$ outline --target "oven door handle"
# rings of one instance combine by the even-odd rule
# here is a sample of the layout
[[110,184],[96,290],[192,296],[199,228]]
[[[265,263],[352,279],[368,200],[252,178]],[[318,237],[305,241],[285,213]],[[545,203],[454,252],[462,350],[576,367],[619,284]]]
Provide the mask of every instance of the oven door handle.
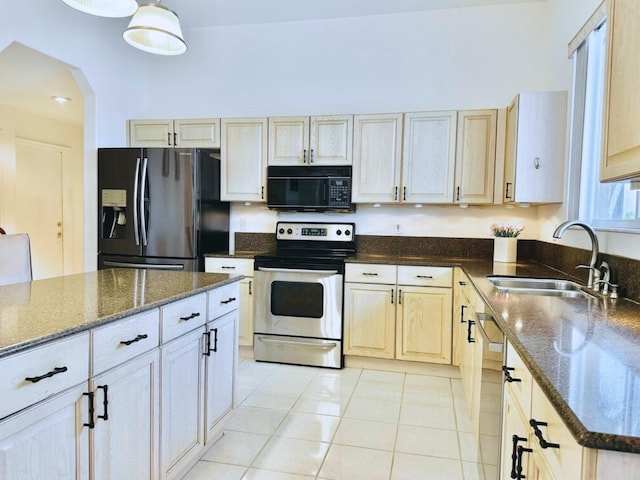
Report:
[[299,269],[291,268],[293,269],[285,268],[276,268],[258,267],[258,271],[268,272],[291,273],[298,273],[321,274],[326,274],[331,275],[338,274],[338,270],[319,270]]
[[274,343],[292,345],[299,346],[310,347],[327,350],[337,347],[337,343],[327,343],[319,344],[308,342],[297,341],[274,339],[270,338],[261,336],[257,336],[258,340],[267,343]]

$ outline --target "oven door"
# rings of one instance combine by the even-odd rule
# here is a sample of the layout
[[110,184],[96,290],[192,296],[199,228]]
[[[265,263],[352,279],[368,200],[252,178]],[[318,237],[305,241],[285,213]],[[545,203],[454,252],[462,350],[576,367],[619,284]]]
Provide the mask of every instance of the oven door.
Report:
[[254,274],[255,295],[254,300],[254,333],[259,334],[267,334],[316,338],[342,340],[342,316],[343,276],[336,270],[313,270],[290,268],[278,268],[258,267]]

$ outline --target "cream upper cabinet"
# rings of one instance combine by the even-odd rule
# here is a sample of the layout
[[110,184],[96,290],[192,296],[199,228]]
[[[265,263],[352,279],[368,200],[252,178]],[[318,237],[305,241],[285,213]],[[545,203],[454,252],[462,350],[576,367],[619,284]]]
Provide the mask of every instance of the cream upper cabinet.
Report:
[[351,165],[352,161],[353,127],[353,115],[340,115],[336,116],[288,117],[269,117],[269,146],[268,165],[307,165],[311,166],[334,165]]
[[561,203],[563,199],[564,169],[566,154],[567,91],[551,92],[522,93],[516,96],[507,109],[505,144],[505,176],[503,194],[503,203]]
[[352,201],[356,203],[396,203],[400,197],[400,182],[403,114],[376,114],[374,115],[354,115],[354,137],[353,156]]
[[463,204],[492,204],[493,202],[496,149],[497,119],[497,110],[469,110],[471,111],[458,111],[457,132],[456,163],[454,203]]
[[402,189],[400,201],[406,203],[453,203],[455,164],[456,132],[457,113],[453,110],[445,112],[427,112],[405,113],[404,118],[404,133],[402,167]]
[[637,93],[640,89],[640,59],[637,54],[637,46],[640,42],[640,11],[637,0],[609,0],[607,19],[608,39],[605,81],[604,132],[603,151],[600,178],[602,182],[613,181],[640,177],[640,97]]
[[222,133],[221,138],[221,201],[266,202],[267,131],[268,123],[266,118],[236,118],[234,119],[222,119],[221,124]]
[[220,148],[220,119],[206,119],[179,119],[173,120],[169,119],[149,120],[129,120],[128,124],[129,136],[129,147],[151,147]]

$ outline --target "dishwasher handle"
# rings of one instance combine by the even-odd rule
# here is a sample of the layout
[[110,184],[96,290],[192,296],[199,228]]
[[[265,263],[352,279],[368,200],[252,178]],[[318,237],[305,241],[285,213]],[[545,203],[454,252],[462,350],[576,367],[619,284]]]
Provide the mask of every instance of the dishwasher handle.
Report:
[[476,320],[475,325],[480,333],[489,351],[493,352],[502,353],[504,348],[502,341],[498,342],[494,341],[490,339],[484,327],[484,322],[493,322],[495,325],[495,320],[491,315],[479,312],[476,315]]

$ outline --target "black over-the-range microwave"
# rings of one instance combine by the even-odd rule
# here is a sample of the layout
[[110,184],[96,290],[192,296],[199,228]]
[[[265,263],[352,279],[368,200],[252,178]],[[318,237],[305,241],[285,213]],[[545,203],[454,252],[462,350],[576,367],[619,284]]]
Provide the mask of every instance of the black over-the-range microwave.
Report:
[[355,205],[351,203],[352,166],[269,166],[267,174],[267,206],[271,209],[301,211],[328,211],[351,212],[355,211]]

